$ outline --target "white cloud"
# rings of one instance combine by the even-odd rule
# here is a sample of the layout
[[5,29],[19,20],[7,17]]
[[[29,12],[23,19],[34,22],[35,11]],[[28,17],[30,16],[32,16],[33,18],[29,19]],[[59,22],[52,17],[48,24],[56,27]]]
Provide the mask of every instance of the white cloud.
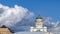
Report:
[[54,22],[50,21],[53,19],[49,17],[47,17],[43,19],[45,20],[43,21],[44,23],[43,24],[48,26],[49,27],[48,31],[53,32],[58,32],[56,33],[60,32],[59,28],[60,30],[60,21]]
[[[34,13],[29,11],[28,9],[21,6],[15,5],[14,8],[11,8],[7,6],[5,6],[1,4],[0,5],[0,9],[3,9],[1,10],[0,11],[1,12],[3,13],[0,13],[0,27],[1,25],[12,26],[16,24],[16,23],[20,21],[24,18],[29,19],[34,16]],[[3,10],[3,11],[2,12],[2,10]],[[28,12],[29,12],[29,13],[28,14]]]
[[60,32],[60,21],[57,21],[54,25],[54,27],[50,29],[52,32]]

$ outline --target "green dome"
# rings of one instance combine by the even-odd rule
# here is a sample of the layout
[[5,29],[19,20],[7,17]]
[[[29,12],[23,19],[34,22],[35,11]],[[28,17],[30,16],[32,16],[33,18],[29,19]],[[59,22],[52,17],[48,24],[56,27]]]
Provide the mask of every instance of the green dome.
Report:
[[41,19],[43,18],[39,15],[35,18],[37,19]]

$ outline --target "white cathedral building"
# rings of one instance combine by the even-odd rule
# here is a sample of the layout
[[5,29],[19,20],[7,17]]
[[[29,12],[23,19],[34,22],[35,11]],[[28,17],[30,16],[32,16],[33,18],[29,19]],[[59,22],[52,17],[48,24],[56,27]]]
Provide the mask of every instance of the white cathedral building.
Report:
[[46,25],[43,25],[43,18],[39,15],[40,16],[36,17],[36,21],[35,24],[36,22],[35,26],[31,26],[30,28],[30,32],[47,32],[47,28]]

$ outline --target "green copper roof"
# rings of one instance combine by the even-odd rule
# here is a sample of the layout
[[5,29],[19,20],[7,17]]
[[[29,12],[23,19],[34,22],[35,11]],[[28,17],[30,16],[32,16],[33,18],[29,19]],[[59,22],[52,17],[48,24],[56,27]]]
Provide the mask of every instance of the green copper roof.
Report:
[[39,15],[35,18],[37,19],[41,19],[43,18]]

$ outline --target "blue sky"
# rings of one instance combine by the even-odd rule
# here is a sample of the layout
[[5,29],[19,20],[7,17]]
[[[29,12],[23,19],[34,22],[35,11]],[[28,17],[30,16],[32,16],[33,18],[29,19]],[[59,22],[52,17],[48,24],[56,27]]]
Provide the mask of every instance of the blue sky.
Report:
[[[35,18],[38,14],[39,12],[41,16],[44,17],[52,17],[53,20],[51,21],[57,22],[55,21],[60,21],[60,1],[58,0],[0,0],[0,2],[3,6],[4,5],[11,7],[15,7],[13,6],[18,5],[28,9],[29,11],[33,12],[35,16],[34,16]],[[22,27],[21,29],[24,28],[26,27]],[[28,27],[25,28],[28,29]],[[17,29],[19,30],[21,28]],[[0,8],[0,10],[1,10],[1,9]],[[19,24],[20,24],[20,23],[19,22]]]
[[60,15],[59,17],[60,13],[60,4],[59,0],[0,0],[0,3],[7,6],[12,7],[16,4],[20,6],[22,6],[26,8],[35,13],[35,16],[37,16],[40,11],[41,16],[44,17],[52,17],[53,19],[53,21],[57,21],[60,20]]

